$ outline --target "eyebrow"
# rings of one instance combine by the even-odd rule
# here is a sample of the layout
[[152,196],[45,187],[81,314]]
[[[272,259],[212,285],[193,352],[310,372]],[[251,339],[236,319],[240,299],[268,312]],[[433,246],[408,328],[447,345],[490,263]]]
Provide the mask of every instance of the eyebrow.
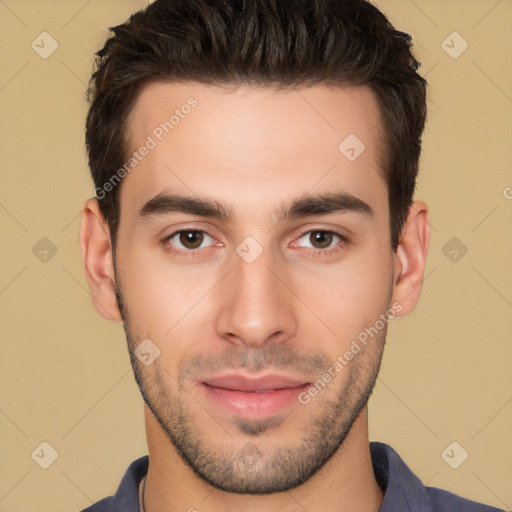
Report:
[[[374,211],[369,204],[352,194],[344,192],[330,192],[319,194],[303,196],[293,201],[290,205],[283,205],[277,213],[276,222],[281,222],[287,219],[294,219],[314,215],[326,215],[334,213],[341,213],[350,212],[369,217],[374,217]],[[160,193],[145,203],[138,213],[142,219],[167,215],[174,213],[185,213],[227,222],[232,221],[233,217],[232,211],[226,206],[215,200],[165,193]]]

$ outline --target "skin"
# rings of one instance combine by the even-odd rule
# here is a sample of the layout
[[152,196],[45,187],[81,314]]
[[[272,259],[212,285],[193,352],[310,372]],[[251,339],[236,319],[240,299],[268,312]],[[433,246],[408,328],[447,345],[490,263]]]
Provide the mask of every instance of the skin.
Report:
[[[414,309],[420,296],[429,236],[426,204],[419,200],[412,203],[397,252],[390,247],[388,195],[380,160],[383,144],[378,104],[368,88],[328,88],[324,86],[281,90],[244,86],[229,89],[190,83],[151,83],[144,87],[129,118],[130,147],[137,150],[158,125],[193,95],[199,103],[122,181],[120,193],[121,214],[114,266],[109,230],[94,198],[84,204],[80,238],[85,270],[96,310],[109,320],[123,320],[135,375],[145,399],[144,409],[150,462],[145,491],[145,512],[196,510],[213,511],[379,510],[383,494],[374,477],[368,445],[367,401],[379,368],[386,335],[385,327],[306,405],[296,402],[270,417],[245,420],[218,407],[204,392],[202,379],[230,371],[252,376],[277,372],[313,383],[349,349],[353,340],[395,304],[401,317]],[[373,215],[348,210],[281,219],[282,208],[305,195],[325,194],[335,191],[350,194],[370,205]],[[164,192],[217,201],[232,212],[230,221],[177,211],[141,217],[140,211],[148,201]],[[355,133],[367,148],[355,161],[349,161],[337,148],[346,135]],[[143,339],[150,339],[161,352],[147,367],[132,354]],[[249,236],[256,240],[263,252],[249,264],[235,250]],[[194,247],[179,235],[168,238],[179,230],[204,231],[207,235]],[[317,230],[332,230],[347,239],[318,235]]]

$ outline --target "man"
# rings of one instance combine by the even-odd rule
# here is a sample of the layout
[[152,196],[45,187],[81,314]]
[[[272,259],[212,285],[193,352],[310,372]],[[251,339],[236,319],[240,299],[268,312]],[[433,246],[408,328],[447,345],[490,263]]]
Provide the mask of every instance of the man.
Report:
[[389,445],[368,442],[367,403],[378,374],[389,320],[413,311],[419,299],[429,239],[426,204],[413,198],[426,114],[426,83],[410,50],[410,36],[394,30],[382,13],[365,0],[158,0],[117,28],[98,55],[97,68],[92,78],[86,140],[97,195],[85,203],[80,236],[85,269],[96,309],[104,318],[123,321],[134,374],[144,399],[149,455],[131,464],[115,496],[93,505],[87,511],[293,511],[297,510],[404,511],[486,511],[497,510],[421,484]]

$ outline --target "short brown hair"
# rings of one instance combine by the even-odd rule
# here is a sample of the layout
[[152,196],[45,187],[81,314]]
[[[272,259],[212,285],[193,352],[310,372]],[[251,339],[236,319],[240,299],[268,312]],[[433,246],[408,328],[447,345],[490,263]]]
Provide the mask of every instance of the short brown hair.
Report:
[[[388,187],[391,247],[396,250],[414,193],[421,149],[421,138],[426,119],[426,80],[417,73],[419,63],[411,53],[411,36],[394,29],[383,13],[366,0],[156,0],[146,8],[132,15],[126,23],[110,28],[113,34],[97,54],[88,92],[90,106],[86,123],[86,145],[91,173],[98,191],[125,163],[128,152],[125,129],[127,118],[142,87],[153,80],[188,81],[217,85],[240,84],[282,87],[307,86],[322,84],[334,86],[367,85],[376,96],[382,117],[385,146],[383,167]],[[119,186],[97,200],[109,226],[114,248],[119,221]]]

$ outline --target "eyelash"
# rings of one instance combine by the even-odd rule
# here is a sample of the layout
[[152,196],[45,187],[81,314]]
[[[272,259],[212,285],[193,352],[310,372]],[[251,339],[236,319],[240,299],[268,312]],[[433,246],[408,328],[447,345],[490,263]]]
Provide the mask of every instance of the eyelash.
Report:
[[[325,249],[309,248],[306,252],[310,255],[328,256],[335,254],[343,248],[339,246],[349,243],[349,241],[347,237],[336,231],[323,229],[310,229],[301,233],[296,239],[300,239],[308,234],[321,232],[322,233],[331,234],[340,238],[340,241],[333,247]],[[199,254],[200,248],[188,250],[180,250],[173,247],[169,242],[173,238],[177,235],[183,233],[192,232],[203,233],[215,240],[209,233],[204,230],[198,229],[180,229],[165,237],[160,241],[166,250],[174,254],[182,255],[188,257],[193,257]]]

